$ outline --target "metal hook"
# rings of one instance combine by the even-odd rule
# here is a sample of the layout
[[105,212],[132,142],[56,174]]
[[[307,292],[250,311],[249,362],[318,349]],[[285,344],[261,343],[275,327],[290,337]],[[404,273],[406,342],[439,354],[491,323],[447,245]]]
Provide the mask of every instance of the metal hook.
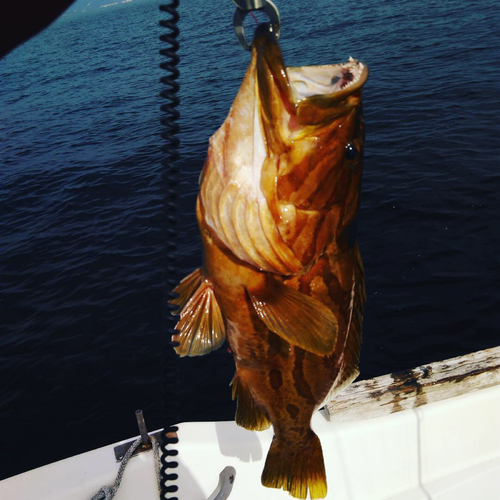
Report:
[[237,38],[241,46],[246,50],[251,51],[251,48],[246,41],[243,23],[245,18],[251,11],[258,10],[264,12],[268,17],[272,25],[277,38],[280,36],[280,17],[279,12],[275,4],[270,0],[233,0],[237,7],[233,19],[233,23]]

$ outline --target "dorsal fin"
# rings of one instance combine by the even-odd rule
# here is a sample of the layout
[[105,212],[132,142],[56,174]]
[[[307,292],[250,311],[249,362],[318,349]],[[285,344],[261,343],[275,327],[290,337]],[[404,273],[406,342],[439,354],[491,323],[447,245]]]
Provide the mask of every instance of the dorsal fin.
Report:
[[356,244],[355,255],[355,263],[353,273],[353,278],[350,308],[350,312],[345,342],[345,346],[341,360],[339,375],[332,386],[328,394],[323,402],[318,408],[333,400],[336,395],[342,391],[359,376],[358,364],[362,338],[363,305],[366,300],[366,295],[364,283],[364,271],[359,249]]
[[218,348],[224,343],[226,336],[225,327],[223,317],[211,284],[206,278],[200,284],[197,290],[185,304],[180,313],[180,319],[176,326],[179,334],[173,335],[172,340],[178,342],[179,346],[175,347],[176,352],[180,357],[204,355]]
[[346,342],[343,359],[341,367],[341,376],[338,381],[339,391],[346,387],[359,375],[358,365],[362,339],[362,332],[363,310],[366,300],[365,281],[364,270],[358,246],[356,244],[355,253],[355,262],[353,276],[353,284],[348,327]]
[[201,268],[193,270],[189,275],[182,279],[178,286],[172,291],[178,294],[178,297],[169,301],[172,304],[178,306],[177,310],[172,312],[173,315],[178,315],[198,288],[200,286],[202,277],[201,272]]
[[263,292],[256,294],[249,292],[254,308],[259,316],[269,329],[291,344],[318,355],[328,355],[332,353],[335,347],[338,330],[338,322],[330,309],[319,301],[300,292],[276,280],[273,284]]

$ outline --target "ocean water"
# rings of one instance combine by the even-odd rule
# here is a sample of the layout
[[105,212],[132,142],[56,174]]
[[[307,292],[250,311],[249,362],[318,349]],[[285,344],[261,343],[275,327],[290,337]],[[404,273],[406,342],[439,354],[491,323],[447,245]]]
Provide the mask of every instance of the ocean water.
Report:
[[[128,3],[70,13],[0,61],[0,398],[2,426],[1,449],[10,459],[0,470],[2,478],[137,434],[133,410],[143,407],[150,430],[162,426],[160,407],[163,366],[161,329],[163,253],[160,114],[160,36],[158,1],[136,0]],[[346,60],[350,55],[367,63],[371,73],[363,94],[367,135],[358,238],[366,269],[368,298],[365,314],[360,377],[367,378],[498,345],[500,336],[500,129],[497,118],[500,100],[500,38],[493,1],[349,1],[277,2],[282,18],[281,46],[288,65],[324,64]],[[194,214],[198,175],[205,159],[208,138],[223,121],[250,59],[232,34],[233,3],[184,0],[180,8],[181,183],[179,209],[179,277],[200,264],[201,252]],[[179,360],[171,385],[178,393],[180,421],[232,419],[235,410],[228,385],[234,371],[231,357],[224,348],[205,357]]]

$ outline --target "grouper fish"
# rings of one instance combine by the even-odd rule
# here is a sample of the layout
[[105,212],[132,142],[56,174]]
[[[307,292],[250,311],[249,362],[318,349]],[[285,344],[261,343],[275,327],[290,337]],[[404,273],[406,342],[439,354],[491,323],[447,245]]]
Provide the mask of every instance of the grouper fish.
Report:
[[210,139],[207,158],[200,179],[197,213],[203,248],[203,265],[180,282],[175,300],[180,318],[174,338],[179,356],[205,355],[228,341],[237,368],[232,382],[233,398],[237,398],[236,423],[250,430],[263,430],[273,425],[274,436],[260,480],[265,487],[282,488],[297,498],[324,498],[328,492],[321,443],[310,427],[312,413],[358,376],[363,306],[365,299],[363,266],[354,236],[360,189],[364,130],[361,108],[361,92],[369,72],[364,64],[351,58],[344,64],[287,68],[271,25],[259,25],[253,39],[251,62],[226,120]]

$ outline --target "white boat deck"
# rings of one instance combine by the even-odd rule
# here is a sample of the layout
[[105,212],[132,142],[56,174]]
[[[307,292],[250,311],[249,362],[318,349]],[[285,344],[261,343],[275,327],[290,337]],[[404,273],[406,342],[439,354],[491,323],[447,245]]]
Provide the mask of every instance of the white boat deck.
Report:
[[[323,412],[313,416],[313,427],[322,441],[328,480],[328,500],[498,500],[500,496],[500,385],[497,384],[440,401],[367,418],[363,414],[351,415],[350,420],[328,421]],[[236,476],[230,500],[281,499],[291,498],[286,492],[261,487],[260,477],[272,436],[272,429],[259,433],[247,431],[230,422],[180,423],[178,433],[179,443],[171,447],[178,449],[179,467],[170,471],[179,475],[176,483],[180,491],[171,495],[183,500],[206,500],[217,486],[219,473],[229,464],[236,469]],[[112,486],[118,469],[113,449],[117,443],[16,476],[0,482],[0,500],[63,499],[88,500],[104,485]],[[149,452],[131,459],[126,469],[121,486],[115,498],[119,500],[156,500],[158,496],[155,481],[153,454]]]

